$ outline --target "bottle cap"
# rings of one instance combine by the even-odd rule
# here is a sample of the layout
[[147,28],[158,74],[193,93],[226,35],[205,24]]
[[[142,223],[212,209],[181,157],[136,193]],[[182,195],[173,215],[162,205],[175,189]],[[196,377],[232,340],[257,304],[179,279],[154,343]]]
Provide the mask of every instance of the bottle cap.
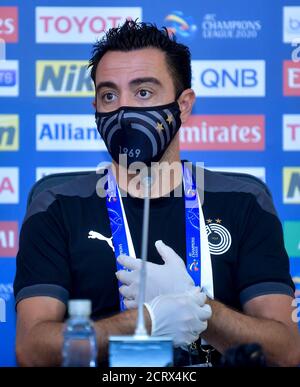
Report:
[[91,301],[89,300],[70,300],[68,303],[68,307],[69,315],[72,316],[90,316],[91,312]]

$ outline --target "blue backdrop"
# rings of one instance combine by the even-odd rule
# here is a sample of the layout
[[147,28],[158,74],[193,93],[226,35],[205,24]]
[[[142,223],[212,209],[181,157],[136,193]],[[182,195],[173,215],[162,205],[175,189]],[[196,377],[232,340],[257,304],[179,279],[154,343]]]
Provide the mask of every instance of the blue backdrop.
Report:
[[18,234],[24,215],[28,193],[35,180],[48,173],[61,171],[69,168],[77,170],[94,168],[100,161],[109,159],[101,141],[97,139],[93,116],[92,101],[93,89],[84,69],[91,52],[91,45],[104,29],[116,25],[129,17],[164,25],[174,32],[179,40],[191,48],[193,63],[193,86],[197,95],[193,116],[181,131],[182,157],[194,161],[204,161],[207,167],[221,169],[228,168],[253,173],[266,181],[272,192],[275,204],[283,224],[286,245],[291,261],[291,271],[300,298],[300,54],[300,1],[246,0],[172,1],[58,0],[44,1],[1,0],[0,8],[0,366],[14,365],[15,317],[12,285],[15,271],[15,259],[18,243]]

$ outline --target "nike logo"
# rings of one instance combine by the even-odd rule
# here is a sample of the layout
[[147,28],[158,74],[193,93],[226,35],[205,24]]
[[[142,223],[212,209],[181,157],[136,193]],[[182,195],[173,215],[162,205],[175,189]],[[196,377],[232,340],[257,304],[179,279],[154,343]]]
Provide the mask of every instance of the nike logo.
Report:
[[114,252],[114,247],[112,241],[112,237],[110,238],[108,238],[97,232],[93,231],[89,231],[88,239],[96,239],[106,241],[108,244],[112,249]]

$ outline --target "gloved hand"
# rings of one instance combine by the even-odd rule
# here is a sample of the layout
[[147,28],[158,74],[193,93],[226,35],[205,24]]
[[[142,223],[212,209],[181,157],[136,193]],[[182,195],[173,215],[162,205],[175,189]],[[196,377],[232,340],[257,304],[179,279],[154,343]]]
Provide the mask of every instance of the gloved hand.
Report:
[[[155,246],[165,263],[164,265],[160,265],[149,262],[146,262],[146,278],[145,303],[150,301],[159,295],[168,294],[175,294],[184,292],[195,287],[193,279],[191,278],[186,269],[184,262],[176,253],[173,249],[166,245],[161,241],[156,241]],[[136,308],[138,304],[139,284],[140,281],[141,259],[135,259],[129,256],[121,255],[117,258],[119,263],[128,269],[133,270],[130,272],[125,270],[121,270],[116,273],[117,278],[124,284],[119,289],[120,293],[124,296],[124,303],[128,309]]]
[[174,347],[186,347],[198,339],[201,333],[207,329],[207,320],[212,316],[211,307],[206,303],[206,295],[200,291],[199,287],[194,287],[194,288],[181,294],[161,295],[149,302],[144,304],[146,307],[150,315],[152,323],[151,336],[172,336]]

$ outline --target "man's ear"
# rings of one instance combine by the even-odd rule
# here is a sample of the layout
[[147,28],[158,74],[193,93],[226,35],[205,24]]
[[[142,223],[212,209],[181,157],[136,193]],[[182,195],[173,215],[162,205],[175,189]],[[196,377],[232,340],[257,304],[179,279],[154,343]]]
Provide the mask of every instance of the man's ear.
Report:
[[189,117],[191,113],[195,100],[196,97],[194,91],[191,89],[185,89],[182,93],[178,99],[178,102],[181,112],[180,118],[182,123],[185,123]]
[[93,107],[96,109],[96,101],[95,98],[92,102]]

